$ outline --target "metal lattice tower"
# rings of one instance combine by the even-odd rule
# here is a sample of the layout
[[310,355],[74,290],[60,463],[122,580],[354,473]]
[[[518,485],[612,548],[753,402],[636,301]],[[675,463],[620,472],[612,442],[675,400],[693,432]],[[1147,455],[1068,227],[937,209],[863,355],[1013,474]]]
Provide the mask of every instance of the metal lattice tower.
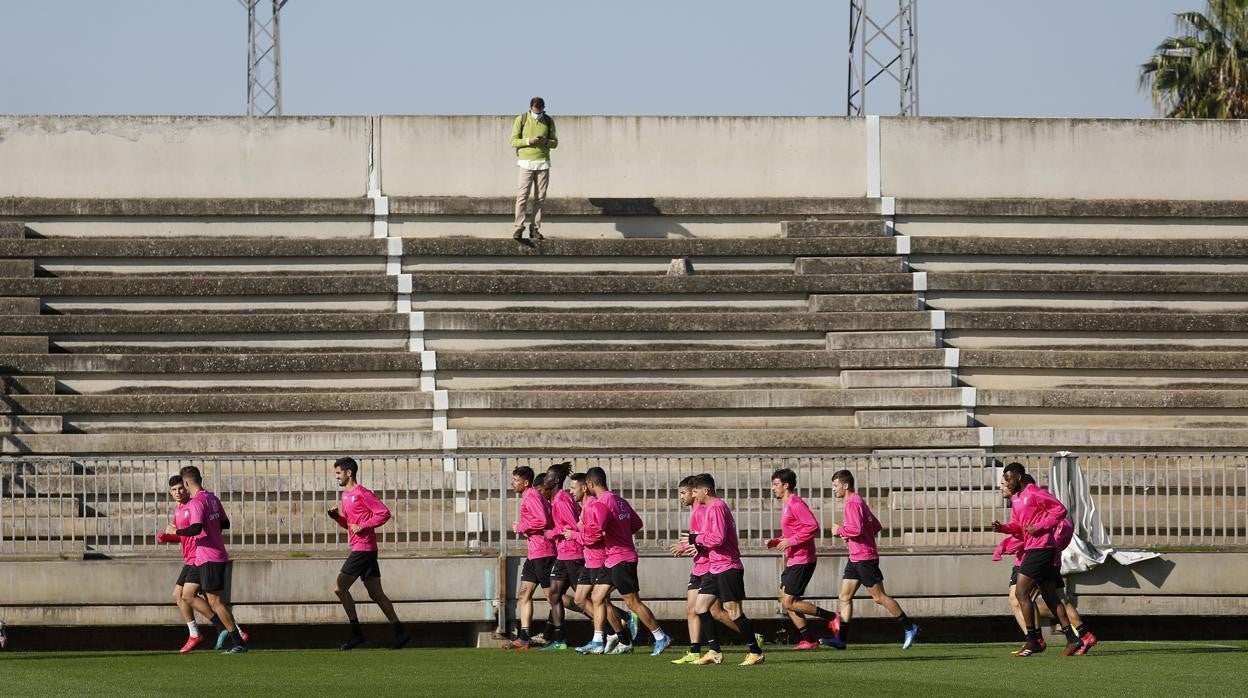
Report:
[[[868,0],[850,0],[847,107],[846,116],[861,116],[866,114],[867,88],[879,79],[888,84],[897,84],[899,98],[897,116],[919,116],[917,26],[917,0],[897,0],[895,12],[891,0],[876,0],[870,4],[875,14],[868,13]],[[875,8],[888,7],[884,12]]]
[[[280,116],[282,112],[279,13],[288,0],[238,0],[248,12],[247,101],[247,116]],[[271,12],[266,14],[257,11],[261,5],[271,5]]]

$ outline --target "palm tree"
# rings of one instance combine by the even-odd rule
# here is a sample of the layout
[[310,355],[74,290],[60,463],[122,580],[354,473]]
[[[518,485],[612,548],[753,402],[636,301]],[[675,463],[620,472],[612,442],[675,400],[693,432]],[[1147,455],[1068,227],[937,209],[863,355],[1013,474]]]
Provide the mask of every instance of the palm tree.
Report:
[[1248,0],[1208,0],[1206,13],[1188,12],[1176,14],[1176,25],[1182,35],[1165,39],[1147,62],[1141,65],[1140,87],[1149,89],[1158,111],[1172,118],[1248,118]]

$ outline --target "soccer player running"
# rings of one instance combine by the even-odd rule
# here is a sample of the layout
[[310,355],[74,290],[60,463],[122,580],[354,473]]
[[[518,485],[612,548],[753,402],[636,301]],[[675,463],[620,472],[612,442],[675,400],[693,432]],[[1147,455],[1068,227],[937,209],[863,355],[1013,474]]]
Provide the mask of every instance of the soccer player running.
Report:
[[[590,642],[575,649],[580,654],[597,654],[614,653],[621,643],[631,648],[637,625],[635,614],[629,614],[629,622],[627,626],[623,623],[624,613],[607,601],[600,617],[598,608],[593,599],[593,588],[599,584],[609,584],[609,578],[605,567],[606,553],[605,540],[599,534],[593,541],[586,541],[582,530],[596,531],[600,534],[605,513],[600,503],[590,494],[585,473],[574,473],[571,477],[570,493],[574,501],[581,505],[579,519],[574,527],[563,526],[562,538],[580,544],[584,557],[584,565],[577,580],[574,603],[588,615],[594,624],[594,634]],[[610,635],[605,634],[608,623],[613,631]]]
[[1061,653],[1064,657],[1087,651],[1072,625],[1064,607],[1059,601],[1056,586],[1060,576],[1060,552],[1057,535],[1060,524],[1067,519],[1067,510],[1057,497],[1035,484],[1024,484],[1025,470],[1021,463],[1013,462],[1004,467],[1001,485],[1002,493],[1010,493],[1012,500],[1011,522],[1005,524],[993,520],[991,527],[992,531],[1023,536],[1024,556],[1019,566],[1015,594],[1021,616],[1026,623],[1026,642],[1015,656],[1027,657],[1045,650],[1032,599],[1034,589],[1038,588],[1041,597],[1066,636],[1067,644]]
[[747,640],[749,652],[740,665],[747,666],[764,663],[765,658],[742,604],[746,599],[743,564],[740,556],[738,536],[735,520],[725,502],[717,497],[713,477],[707,473],[696,476],[692,484],[695,500],[704,510],[699,530],[690,530],[689,542],[701,550],[705,550],[709,561],[708,573],[702,577],[696,607],[700,620],[700,637],[706,640],[708,651],[694,663],[700,665],[721,664],[723,659],[715,622],[710,610],[715,600],[719,600],[728,616],[733,620]]
[[817,556],[814,538],[819,529],[819,524],[809,507],[796,492],[797,479],[794,470],[783,468],[773,472],[771,481],[772,495],[782,502],[781,537],[768,541],[768,547],[784,552],[785,568],[780,581],[780,604],[793,623],[801,639],[793,648],[797,650],[814,650],[820,647],[818,637],[806,622],[805,616],[814,615],[827,622],[834,636],[839,632],[840,623],[836,613],[825,610],[804,599],[805,591],[816,569]]
[[879,557],[875,539],[882,527],[863,499],[854,489],[854,476],[847,470],[840,470],[833,474],[833,488],[836,498],[844,500],[844,512],[842,524],[832,526],[832,534],[847,540],[849,562],[845,566],[839,597],[839,633],[830,637],[821,638],[819,642],[843,650],[849,640],[853,598],[860,586],[866,586],[874,602],[882,607],[898,620],[903,629],[903,651],[911,647],[919,631],[919,626],[910,620],[900,606],[885,590],[884,577],[879,567]]
[[247,651],[247,640],[243,637],[223,596],[226,585],[228,558],[221,531],[230,528],[230,523],[218,497],[202,487],[202,474],[196,466],[186,466],[180,469],[180,476],[191,498],[187,505],[188,516],[182,528],[170,523],[165,533],[194,538],[197,582],[188,580],[183,584],[183,600],[192,605],[197,594],[202,590],[210,607],[226,628],[218,638],[218,649],[222,648],[227,637],[234,643],[225,653],[242,653]]
[[[188,628],[189,637],[178,652],[187,654],[203,641],[194,616],[195,610],[208,619],[219,631],[224,629],[203,596],[197,594],[190,603],[183,597],[183,588],[187,582],[199,582],[195,559],[195,539],[191,537],[183,537],[169,533],[167,529],[157,534],[157,541],[163,543],[180,543],[184,562],[173,589],[173,597]],[[190,514],[188,507],[190,497],[179,474],[169,478],[168,484],[171,497],[177,504],[175,509],[173,522],[176,529],[186,525]],[[245,641],[249,638],[240,626],[239,631]]]
[[556,559],[551,569],[548,595],[552,633],[549,643],[543,650],[562,650],[567,648],[565,632],[565,594],[578,584],[584,564],[583,545],[563,535],[565,531],[576,529],[582,508],[562,486],[572,470],[570,461],[551,465],[546,472],[542,487],[542,494],[550,503],[553,526],[544,533],[553,541],[556,549]]
[[530,630],[533,613],[533,594],[539,585],[544,589],[549,603],[551,573],[556,557],[555,543],[546,535],[553,527],[550,503],[534,485],[534,471],[529,466],[519,466],[512,471],[511,488],[522,497],[517,521],[513,528],[515,533],[525,536],[527,540],[527,556],[521,572],[521,579],[517,594],[517,609],[520,625],[517,638],[505,645],[505,649],[527,650],[531,644]]
[[[607,583],[595,584],[592,594],[595,611],[595,630],[603,627],[598,616],[605,616],[605,608],[612,590],[618,591],[630,611],[637,614],[640,622],[650,631],[655,640],[651,656],[658,656],[671,644],[671,638],[660,627],[652,612],[639,596],[639,583],[637,573],[638,556],[632,536],[643,527],[643,522],[628,502],[608,489],[605,471],[598,466],[586,470],[586,484],[600,506],[594,510],[603,516],[600,522],[597,517],[587,518],[582,527],[583,540],[589,542],[601,539],[605,542]],[[626,643],[622,635],[620,643],[614,650],[617,655],[632,651],[632,642]]]
[[342,528],[347,529],[350,553],[340,570],[335,582],[334,592],[342,604],[351,627],[351,634],[339,649],[348,651],[366,642],[350,589],[357,579],[361,580],[370,597],[377,605],[392,626],[394,634],[390,649],[399,649],[411,640],[397,616],[393,604],[383,590],[379,565],[376,529],[390,520],[392,514],[373,492],[358,483],[358,464],[352,457],[341,457],[334,462],[334,476],[342,491],[340,505],[328,511],[328,515]]
[[[697,612],[697,599],[703,576],[709,573],[709,558],[707,554],[688,542],[688,532],[685,532],[669,549],[673,556],[689,556],[693,558],[691,572],[687,586],[686,613],[690,645],[689,653],[671,662],[679,665],[694,664],[701,657],[700,618]],[[700,530],[702,526],[702,516],[703,508],[694,499],[693,486],[696,476],[685,476],[678,485],[678,497],[683,506],[690,507],[690,518],[688,531]],[[723,609],[717,597],[710,610],[714,620],[724,625],[739,635],[740,630]]]

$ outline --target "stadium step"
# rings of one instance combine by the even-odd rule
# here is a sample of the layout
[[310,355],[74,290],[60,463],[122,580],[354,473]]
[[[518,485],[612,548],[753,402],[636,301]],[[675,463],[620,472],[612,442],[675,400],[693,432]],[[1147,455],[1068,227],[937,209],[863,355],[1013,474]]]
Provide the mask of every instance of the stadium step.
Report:
[[881,237],[887,235],[887,229],[883,221],[875,219],[873,220],[826,220],[782,221],[780,225],[782,235],[787,238],[834,237]]

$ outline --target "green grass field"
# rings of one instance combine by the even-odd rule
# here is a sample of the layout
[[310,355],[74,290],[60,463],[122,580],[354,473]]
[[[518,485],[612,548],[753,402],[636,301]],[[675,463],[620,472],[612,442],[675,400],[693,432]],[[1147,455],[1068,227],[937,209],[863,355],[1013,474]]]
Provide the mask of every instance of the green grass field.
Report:
[[[280,696],[295,695],[310,698],[337,696],[491,695],[502,697],[546,694],[629,697],[694,696],[912,695],[937,696],[1206,696],[1243,695],[1248,691],[1248,641],[1195,643],[1102,643],[1090,656],[1063,658],[1054,650],[1024,660],[1009,656],[1014,644],[921,644],[906,653],[894,645],[855,646],[843,652],[824,650],[800,653],[785,649],[770,649],[762,666],[675,666],[668,662],[684,653],[675,647],[657,659],[642,653],[627,656],[583,657],[571,652],[508,652],[484,649],[329,651],[262,651],[226,656],[203,650],[184,657],[174,653],[0,653],[0,693],[6,696],[136,696],[149,695]],[[730,648],[725,659],[740,661],[740,648]]]

